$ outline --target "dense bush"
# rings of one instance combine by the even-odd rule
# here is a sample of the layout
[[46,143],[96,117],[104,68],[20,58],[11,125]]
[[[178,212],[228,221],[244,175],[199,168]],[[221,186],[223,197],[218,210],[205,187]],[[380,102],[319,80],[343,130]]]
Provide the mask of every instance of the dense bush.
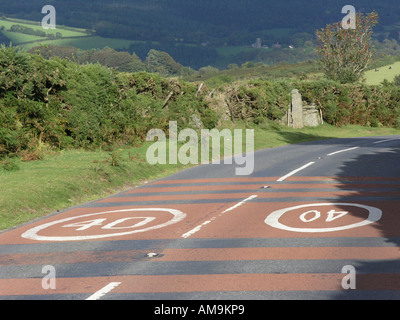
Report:
[[32,28],[20,25],[16,24],[18,25],[12,25],[10,29],[11,32],[15,32],[20,33],[37,36],[42,37],[46,37],[46,33],[44,31],[40,30],[35,30]]
[[371,86],[363,84],[340,84],[336,82],[319,80],[321,81],[311,81],[301,82],[296,84],[305,101],[311,103],[315,103],[322,111],[326,122],[338,126],[352,124],[356,124],[366,126],[387,126],[392,127],[397,126],[397,120],[400,116],[400,88],[391,85],[387,86]]
[[[0,52],[0,158],[11,158],[16,155],[26,160],[40,159],[44,151],[49,148],[94,148],[137,143],[144,140],[148,131],[153,128],[168,130],[169,121],[177,121],[179,130],[189,127],[197,128],[201,125],[206,128],[214,128],[219,120],[217,113],[210,107],[213,97],[206,87],[199,94],[197,85],[173,78],[164,78],[158,75],[144,72],[132,73],[120,72],[98,64],[81,65],[58,58],[47,60],[40,56],[21,52],[11,47],[1,47]],[[222,98],[228,105],[232,120],[241,119],[252,125],[282,119],[290,105],[292,89],[298,89],[305,103],[314,103],[322,112],[326,122],[335,125],[357,124],[367,126],[400,126],[400,87],[389,83],[379,86],[370,86],[363,84],[342,84],[329,80],[312,80],[304,81],[288,79],[271,81],[258,80],[225,84]]]
[[276,120],[282,117],[285,113],[290,103],[290,91],[288,83],[284,82],[254,81],[249,83],[238,86],[233,86],[228,92],[227,100],[231,115],[233,119],[239,119],[252,122],[258,124],[264,121],[265,119]]
[[371,86],[363,84],[342,84],[329,80],[296,81],[292,80],[284,80],[280,81],[254,81],[238,86],[233,86],[227,90],[227,102],[233,119],[241,119],[253,123],[258,124],[266,119],[273,120],[280,119],[289,108],[291,100],[290,91],[297,88],[302,95],[303,101],[308,104],[314,103],[322,112],[326,122],[337,126],[352,124],[367,126],[398,126],[400,117],[400,87],[390,84],[386,86]]
[[40,158],[40,151],[48,147],[59,148],[94,147],[141,142],[151,128],[166,129],[170,120],[178,121],[179,128],[195,126],[192,120],[193,114],[197,114],[207,127],[216,125],[216,113],[209,108],[202,95],[196,95],[198,86],[173,79],[163,78],[154,74],[142,73],[122,73],[97,64],[80,65],[57,58],[46,61],[43,57],[22,52],[10,47],[1,47],[0,52],[0,157],[18,155],[28,160]]

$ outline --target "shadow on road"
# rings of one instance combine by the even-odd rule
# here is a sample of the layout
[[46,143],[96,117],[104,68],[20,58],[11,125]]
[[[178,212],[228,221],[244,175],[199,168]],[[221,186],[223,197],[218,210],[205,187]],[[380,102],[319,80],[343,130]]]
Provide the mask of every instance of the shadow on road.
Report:
[[[388,247],[397,247],[400,253],[400,150],[397,142],[386,144],[393,147],[384,148],[381,144],[371,144],[371,151],[345,162],[341,167],[337,178],[339,182],[343,182],[343,190],[352,190],[348,183],[349,178],[356,179],[358,185],[362,187],[353,195],[367,199],[355,202],[365,205],[376,207],[382,210],[382,218],[371,225],[380,233],[381,246]],[[356,290],[340,288],[340,294],[335,295],[332,299],[369,299],[373,300],[380,299],[400,299],[400,260],[382,260],[377,256],[377,260],[354,260],[356,273]],[[350,201],[344,198],[337,201],[346,203]],[[376,252],[383,249],[375,248]],[[374,191],[371,197],[371,190]]]

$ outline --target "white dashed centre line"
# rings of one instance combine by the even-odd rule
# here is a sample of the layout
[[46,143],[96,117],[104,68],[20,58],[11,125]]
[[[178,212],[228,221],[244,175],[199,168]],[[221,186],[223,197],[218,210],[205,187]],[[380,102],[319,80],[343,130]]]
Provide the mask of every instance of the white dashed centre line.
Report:
[[251,200],[257,197],[257,195],[253,195],[245,199],[231,207],[225,210],[221,213],[219,215],[215,216],[209,220],[208,220],[197,226],[191,230],[181,236],[184,238],[188,238],[189,237],[200,230],[202,227],[208,224],[214,220],[218,217],[226,213],[227,212],[231,211],[240,206],[246,202]]
[[336,154],[349,151],[354,150],[360,148],[358,147],[353,147],[351,148],[345,149],[334,152],[328,154],[327,156],[331,156]]
[[378,144],[382,143],[396,140],[400,140],[399,138],[390,138],[392,139],[388,139],[375,142],[372,144]]
[[310,166],[316,162],[310,162],[305,165],[299,168],[294,170],[282,177],[277,180],[279,182],[281,182],[285,180],[289,177],[306,168]]
[[116,287],[122,283],[120,282],[112,282],[108,284],[108,285],[96,292],[86,299],[87,300],[97,300],[99,299],[108,293]]

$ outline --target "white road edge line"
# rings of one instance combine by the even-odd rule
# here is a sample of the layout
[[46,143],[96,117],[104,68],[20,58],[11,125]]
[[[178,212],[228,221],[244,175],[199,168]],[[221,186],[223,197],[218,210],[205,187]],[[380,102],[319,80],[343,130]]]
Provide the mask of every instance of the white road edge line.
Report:
[[310,162],[305,165],[295,170],[294,170],[291,172],[282,177],[277,180],[279,182],[281,182],[285,180],[289,177],[306,168],[310,166],[316,162]]
[[120,282],[111,282],[103,288],[96,292],[86,299],[84,300],[97,300],[104,296],[104,295],[108,293],[116,287],[122,283]]
[[351,148],[345,149],[334,152],[327,154],[327,156],[331,156],[336,154],[349,151],[354,150],[359,148],[361,147],[353,147]]
[[187,238],[189,237],[200,230],[202,227],[208,224],[214,220],[218,217],[226,213],[227,212],[231,211],[238,207],[242,205],[246,202],[251,200],[257,197],[257,195],[253,195],[245,199],[231,207],[225,210],[221,213],[219,215],[215,216],[209,220],[208,220],[197,226],[191,230],[182,235],[182,238]]

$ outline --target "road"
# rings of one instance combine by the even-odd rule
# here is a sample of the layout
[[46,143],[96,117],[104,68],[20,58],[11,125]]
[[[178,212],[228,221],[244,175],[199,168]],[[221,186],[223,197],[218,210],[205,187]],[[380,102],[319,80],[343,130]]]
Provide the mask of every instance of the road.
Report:
[[121,299],[202,300],[333,299],[400,299],[400,136],[388,136],[317,141],[255,151],[255,169],[251,176],[235,176],[233,165],[215,164],[197,166],[179,173],[115,195],[56,213],[17,228],[0,233],[0,299],[76,299],[80,300]]

